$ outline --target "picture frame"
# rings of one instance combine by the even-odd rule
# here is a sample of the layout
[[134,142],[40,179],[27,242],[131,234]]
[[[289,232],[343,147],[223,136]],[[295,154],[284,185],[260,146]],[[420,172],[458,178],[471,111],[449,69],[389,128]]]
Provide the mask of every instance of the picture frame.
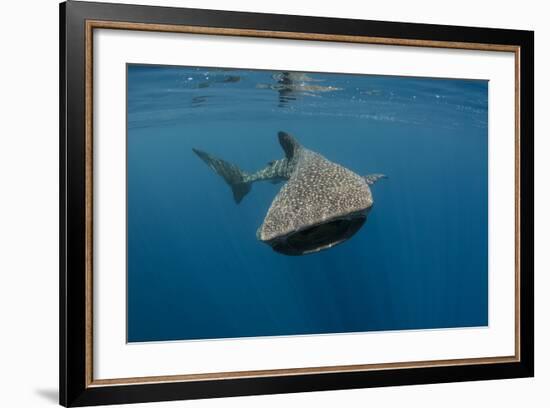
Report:
[[[69,1],[60,4],[60,383],[60,404],[64,406],[80,406],[314,391],[526,377],[534,377],[534,59],[534,32],[527,31],[283,15]],[[128,376],[121,378],[96,378],[94,368],[98,346],[96,342],[94,304],[100,295],[94,289],[94,248],[98,243],[94,228],[94,169],[99,163],[94,148],[94,111],[98,110],[94,77],[95,35],[100,30],[114,30],[124,33],[162,33],[209,36],[228,39],[241,38],[328,43],[335,45],[356,44],[406,48],[412,57],[420,50],[456,50],[511,54],[514,62],[514,120],[514,159],[510,171],[514,172],[514,234],[513,333],[514,351],[511,355],[467,358],[344,364],[279,368],[266,367],[260,370],[224,371],[180,375]]]

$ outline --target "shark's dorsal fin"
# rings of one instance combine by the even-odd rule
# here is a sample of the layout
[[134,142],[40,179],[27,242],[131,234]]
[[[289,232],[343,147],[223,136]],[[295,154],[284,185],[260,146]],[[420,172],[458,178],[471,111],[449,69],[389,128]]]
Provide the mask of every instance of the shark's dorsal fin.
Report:
[[278,132],[279,141],[285,153],[287,159],[292,159],[298,150],[301,146],[297,140],[291,135],[285,132]]

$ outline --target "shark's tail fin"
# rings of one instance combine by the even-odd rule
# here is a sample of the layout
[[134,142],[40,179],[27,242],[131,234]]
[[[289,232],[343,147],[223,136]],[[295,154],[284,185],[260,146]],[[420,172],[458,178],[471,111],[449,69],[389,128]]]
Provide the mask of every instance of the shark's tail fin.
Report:
[[203,151],[193,148],[192,150],[216,173],[221,176],[232,189],[234,199],[237,204],[240,203],[243,198],[251,189],[251,181],[245,181],[247,174],[241,170],[238,166],[235,165],[213,156]]

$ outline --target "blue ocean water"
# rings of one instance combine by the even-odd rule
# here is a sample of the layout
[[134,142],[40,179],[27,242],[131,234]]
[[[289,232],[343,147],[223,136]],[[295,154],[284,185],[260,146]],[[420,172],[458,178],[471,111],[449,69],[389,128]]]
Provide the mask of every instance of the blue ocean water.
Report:
[[[128,65],[127,133],[128,317],[128,342],[224,338],[484,326],[488,325],[488,85],[486,81],[313,73],[304,74],[254,70]],[[226,183],[191,151],[196,147],[251,172],[284,155],[277,139],[278,130],[293,134],[304,146],[362,175],[382,172],[389,177],[371,187],[375,203],[363,228],[351,239],[329,250],[297,257],[281,255],[256,239],[256,233],[282,184],[255,183],[250,193],[237,206]]]

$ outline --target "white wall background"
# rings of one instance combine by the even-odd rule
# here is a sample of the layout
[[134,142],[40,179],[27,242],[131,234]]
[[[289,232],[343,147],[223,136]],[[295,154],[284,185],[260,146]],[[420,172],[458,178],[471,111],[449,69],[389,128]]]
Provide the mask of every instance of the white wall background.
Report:
[[[27,0],[22,2],[2,2],[0,30],[0,315],[0,407],[39,407],[56,406],[58,373],[58,287],[58,79],[58,0]],[[445,24],[527,29],[536,30],[536,127],[536,205],[538,209],[536,221],[536,379],[530,379],[400,387],[347,391],[325,392],[141,405],[135,406],[197,408],[218,407],[343,406],[349,407],[380,406],[462,407],[466,406],[531,407],[547,407],[550,400],[550,320],[546,314],[550,311],[549,276],[550,263],[546,232],[550,227],[548,181],[545,176],[550,173],[550,161],[546,157],[550,152],[550,127],[547,122],[550,62],[550,33],[545,2],[532,0],[514,1],[477,1],[446,2],[434,0],[390,0],[379,2],[344,0],[326,2],[290,0],[255,1],[251,0],[188,0],[149,0],[142,3],[205,8]]]

